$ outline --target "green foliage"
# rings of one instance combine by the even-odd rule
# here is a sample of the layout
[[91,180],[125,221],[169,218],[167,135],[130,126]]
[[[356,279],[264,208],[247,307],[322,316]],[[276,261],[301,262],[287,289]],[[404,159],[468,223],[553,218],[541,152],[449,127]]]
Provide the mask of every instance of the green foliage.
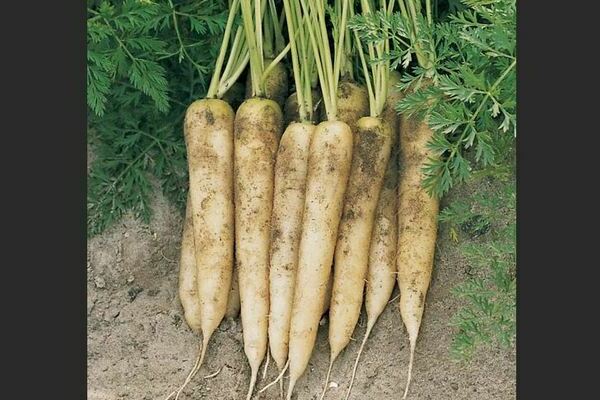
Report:
[[[355,16],[349,24],[365,42],[376,43],[388,37],[393,45],[388,55],[392,68],[403,68],[403,79],[400,86],[407,95],[395,106],[398,112],[426,119],[435,134],[428,145],[436,155],[424,168],[423,186],[433,195],[440,197],[460,183],[467,183],[467,188],[476,188],[472,197],[455,200],[440,213],[440,221],[448,226],[449,237],[458,244],[460,253],[470,267],[467,279],[453,290],[464,302],[464,307],[452,318],[456,331],[451,352],[458,358],[470,357],[477,348],[498,344],[510,347],[515,341],[516,274],[515,235],[515,142],[517,125],[516,118],[516,11],[515,0],[449,0],[433,2],[433,16],[431,25],[421,12],[414,19],[400,11],[388,16],[381,12]],[[492,185],[474,184],[491,178]]]
[[[438,13],[445,18],[428,25],[422,15],[417,18],[418,30],[412,29],[407,17],[400,12],[387,16],[381,12],[354,17],[350,24],[365,41],[376,42],[388,36],[394,45],[390,55],[392,68],[402,66],[405,70],[401,87],[409,93],[396,107],[399,112],[426,118],[436,135],[430,144],[437,157],[429,161],[425,168],[424,186],[431,194],[440,197],[456,184],[465,181],[474,170],[501,164],[514,149],[516,133],[516,15],[515,0],[465,0],[460,8],[452,2]],[[414,54],[418,58],[432,61],[415,63]]]
[[469,358],[478,347],[497,345],[508,347],[514,344],[516,332],[516,202],[514,177],[507,180],[503,175],[496,174],[491,185],[480,184],[476,194],[469,200],[456,200],[440,213],[440,220],[448,225],[451,238],[459,242],[460,251],[469,267],[467,279],[456,287],[453,292],[465,301],[465,306],[454,315],[452,323],[457,330],[451,349],[454,356],[459,359]]
[[183,116],[188,105],[195,100],[203,97],[207,89],[227,18],[227,0],[112,0],[103,2],[88,1],[87,38],[87,77],[88,139],[94,158],[88,177],[88,235],[98,234],[129,210],[147,222],[150,216],[149,200],[154,189],[153,182],[157,182],[163,192],[180,206],[184,204],[187,185],[187,166],[182,130]]

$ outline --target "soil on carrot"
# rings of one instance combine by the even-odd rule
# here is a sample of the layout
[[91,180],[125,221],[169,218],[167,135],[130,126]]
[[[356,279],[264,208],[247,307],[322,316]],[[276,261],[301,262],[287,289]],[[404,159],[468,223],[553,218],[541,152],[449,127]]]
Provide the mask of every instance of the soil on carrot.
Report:
[[[284,126],[288,126],[291,122],[300,122],[300,119],[298,103],[296,92],[295,92],[286,99],[283,110],[284,114]],[[319,116],[324,114],[323,108],[323,104],[321,100],[321,95],[317,90],[313,89],[311,92],[312,100],[313,114],[312,123],[316,125],[319,123]]]
[[[280,63],[278,63],[267,76],[265,83],[265,97],[274,101],[282,107],[285,105],[288,95],[289,81],[287,68]],[[245,82],[245,98],[248,99],[252,97],[251,75],[247,74]],[[265,68],[269,65],[272,59],[265,59]]]
[[[183,216],[160,195],[154,201],[154,218],[148,226],[128,216],[103,234],[88,240],[87,289],[88,341],[88,400],[162,400],[182,383],[195,361],[200,339],[186,325],[177,292],[178,265]],[[460,301],[450,293],[451,288],[464,279],[469,270],[442,227],[438,241],[432,284],[426,299],[426,308],[417,348],[409,399],[420,400],[511,400],[516,398],[515,369],[515,350],[480,350],[470,362],[455,362],[448,353],[454,329],[449,326],[450,317],[460,308]],[[365,348],[350,399],[399,399],[404,388],[409,354],[408,340],[397,309],[397,287],[390,303],[378,321]],[[211,339],[204,365],[179,399],[234,400],[245,398],[250,372],[243,350],[240,317],[234,320],[224,320]],[[309,367],[296,386],[294,400],[318,400],[328,366],[327,321],[326,316],[321,325]],[[350,380],[354,359],[365,329],[366,318],[363,312],[352,341],[339,357],[333,369],[326,400],[343,399]],[[276,364],[271,360],[264,380],[261,372],[257,388],[262,388],[277,376]],[[279,399],[279,385],[274,385],[266,391],[253,396],[255,400]]]

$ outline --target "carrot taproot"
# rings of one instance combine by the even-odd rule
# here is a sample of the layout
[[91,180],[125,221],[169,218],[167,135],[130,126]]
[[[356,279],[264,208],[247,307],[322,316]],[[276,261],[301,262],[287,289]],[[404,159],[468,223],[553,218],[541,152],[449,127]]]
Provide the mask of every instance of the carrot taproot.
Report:
[[[352,160],[353,139],[350,125],[338,119],[337,100],[336,92],[340,74],[339,62],[345,29],[341,29],[333,58],[330,52],[325,16],[325,3],[318,1],[310,1],[297,8],[300,20],[307,19],[306,27],[316,66],[327,120],[320,123],[315,130],[310,145],[302,231],[298,254],[298,265],[292,310],[288,357],[290,377],[286,399],[290,400],[297,381],[304,372],[312,353],[327,293],[327,287],[331,274],[334,251]],[[344,0],[344,5],[340,14],[342,28],[347,24],[349,1]]]
[[355,360],[350,383],[345,398],[347,400],[350,396],[362,352],[376,322],[388,303],[396,283],[396,255],[397,233],[397,195],[398,173],[398,138],[399,116],[394,108],[402,97],[402,93],[397,90],[396,86],[400,79],[399,73],[395,71],[390,71],[387,97],[384,109],[382,113],[382,119],[388,122],[392,132],[392,148],[378,202],[369,252],[368,269],[365,292],[365,306],[367,317],[367,327]]
[[203,341],[202,360],[209,339],[224,317],[228,298],[228,289],[231,285],[233,262],[234,220],[233,197],[233,128],[234,114],[232,108],[224,101],[217,99],[202,99],[191,104],[187,111],[184,124],[184,131],[188,158],[190,182],[190,196],[192,211],[198,291],[200,298],[200,310]]
[[271,222],[270,285],[271,306],[269,324],[269,343],[271,354],[280,370],[284,368],[288,353],[289,331],[296,272],[298,259],[298,247],[300,238],[305,195],[307,168],[310,140],[315,129],[314,125],[306,123],[293,123],[289,125],[283,135],[278,149],[275,173],[273,204],[273,212]]
[[[358,52],[365,78],[367,95],[368,116],[364,116],[356,122],[352,168],[344,204],[344,212],[340,226],[334,260],[335,268],[332,297],[330,307],[329,341],[330,347],[330,362],[321,397],[322,400],[327,390],[329,377],[334,362],[341,352],[349,343],[359,318],[362,305],[365,282],[368,272],[370,247],[378,202],[392,147],[394,128],[382,116],[386,100],[389,71],[389,62],[385,60],[375,63],[367,63],[361,42],[355,32]],[[374,44],[367,41],[366,45],[370,57],[383,57],[388,46],[387,39]],[[374,12],[369,1],[361,1],[362,10],[366,15]],[[386,13],[385,2],[381,11]]]
[[[329,315],[329,329],[330,363],[327,376],[329,376],[333,364],[340,353],[349,342],[359,317],[363,300],[363,292],[368,269],[369,250],[378,200],[391,150],[391,127],[379,117],[362,117],[357,124],[357,130],[354,134],[354,147],[351,170],[344,202],[344,209],[339,229],[334,259],[335,269]],[[325,384],[323,395],[327,387]]]
[[235,230],[236,266],[238,274],[244,347],[252,372],[248,396],[249,399],[255,384],[259,368],[266,354],[269,307],[269,268],[270,226],[273,198],[275,155],[281,134],[283,117],[280,108],[273,100],[255,97],[245,101],[239,108],[235,117],[234,173],[235,201]]
[[407,396],[412,376],[416,343],[420,328],[425,304],[425,299],[430,283],[434,259],[439,207],[439,199],[433,197],[422,187],[423,167],[435,155],[426,144],[431,140],[433,132],[426,122],[415,117],[401,116],[400,135],[400,169],[398,195],[398,217],[397,276],[400,293],[399,309],[408,334],[410,346],[410,356],[406,386],[403,398]]
[[314,133],[310,147],[304,213],[298,260],[298,266],[292,311],[289,345],[290,370],[290,379],[288,395],[289,400],[296,381],[305,370],[312,352],[327,290],[335,246],[339,221],[342,213],[343,199],[350,170],[352,154],[352,135],[348,125],[340,121],[327,121],[319,124]]
[[167,400],[174,395],[176,400],[201,366],[205,356],[209,340],[225,315],[233,267],[234,214],[233,209],[233,130],[234,112],[227,103],[219,99],[202,99],[192,103],[186,111],[184,122],[184,136],[188,161],[189,175],[189,205],[191,209],[197,291],[199,298],[199,306],[200,330],[202,334],[201,348],[195,363],[182,385],[168,396]]

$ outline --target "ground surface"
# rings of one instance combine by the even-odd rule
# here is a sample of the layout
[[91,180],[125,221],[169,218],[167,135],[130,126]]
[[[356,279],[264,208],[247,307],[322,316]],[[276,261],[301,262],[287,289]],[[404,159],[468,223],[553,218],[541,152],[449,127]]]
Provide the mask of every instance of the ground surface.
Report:
[[[153,221],[147,226],[128,217],[103,234],[88,240],[87,291],[88,331],[88,400],[115,400],[120,399],[161,400],[183,381],[195,360],[199,339],[185,324],[177,294],[177,275],[182,216],[161,197],[155,200]],[[461,304],[449,291],[463,279],[467,268],[442,230],[439,237],[433,281],[427,299],[424,319],[418,344],[410,396],[413,400],[510,400],[515,399],[515,351],[480,351],[470,363],[457,363],[448,355],[453,331],[448,322]],[[403,391],[408,359],[407,340],[394,299],[379,319],[365,348],[352,394],[351,399],[400,399]],[[243,352],[240,319],[224,322],[211,340],[204,366],[183,394],[182,399],[207,399],[230,400],[245,399],[250,372]],[[294,400],[317,400],[328,365],[327,323],[320,328],[315,349],[307,372],[297,385]],[[351,373],[354,357],[359,345],[355,340],[341,355],[333,368],[331,379],[338,387],[329,389],[326,399],[343,399]],[[257,400],[279,399],[279,392],[276,386],[267,391],[253,396]],[[265,378],[258,382],[259,389],[277,375],[272,361]],[[354,337],[361,338],[365,328],[363,315]],[[216,377],[202,378],[217,372]]]

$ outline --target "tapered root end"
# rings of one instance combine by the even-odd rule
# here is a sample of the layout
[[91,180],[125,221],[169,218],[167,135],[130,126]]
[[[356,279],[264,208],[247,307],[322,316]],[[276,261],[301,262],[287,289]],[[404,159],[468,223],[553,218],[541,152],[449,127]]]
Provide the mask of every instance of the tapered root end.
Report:
[[256,369],[252,371],[251,376],[251,380],[249,386],[248,392],[246,398],[246,400],[250,400],[252,396],[256,382],[258,373],[258,372]]
[[344,400],[348,400],[351,393],[352,388],[356,373],[358,364],[365,344],[367,342],[368,338],[370,335],[373,325],[374,324],[368,324],[366,332],[360,347],[355,361],[352,374],[350,383]]
[[268,350],[266,356],[267,357],[263,371],[262,380],[266,379],[266,377],[270,360],[270,353]]
[[280,399],[283,399],[284,397],[284,395],[283,380],[282,378],[279,382]]
[[286,396],[286,400],[291,400],[294,387],[296,383],[297,379],[296,377],[290,377],[290,383],[289,381],[288,391]]
[[319,399],[320,400],[322,400],[324,397],[327,391],[331,371],[333,363],[335,359],[336,358],[332,355],[330,359],[330,363],[328,369],[327,375],[326,376],[322,393]]
[[260,390],[259,389],[259,393],[261,393],[279,381],[280,391],[280,397],[283,398],[283,382],[282,378],[289,365],[289,359],[280,373],[275,380],[270,383]]
[[207,349],[206,342],[209,341],[205,339],[201,345],[201,349],[199,349],[199,353],[194,365],[192,369],[186,378],[183,384],[175,391],[168,395],[165,400],[169,400],[174,394],[176,400],[178,400],[182,392],[187,385],[193,378],[200,368],[205,355],[206,347]]
[[199,370],[203,363],[208,345],[208,342],[210,338],[209,335],[203,342],[199,360],[197,366],[197,370]]
[[407,397],[412,377],[412,369],[414,360],[415,342],[416,341],[411,341],[410,346],[410,355],[408,371],[407,376],[407,381],[404,393],[402,399],[405,400]]

